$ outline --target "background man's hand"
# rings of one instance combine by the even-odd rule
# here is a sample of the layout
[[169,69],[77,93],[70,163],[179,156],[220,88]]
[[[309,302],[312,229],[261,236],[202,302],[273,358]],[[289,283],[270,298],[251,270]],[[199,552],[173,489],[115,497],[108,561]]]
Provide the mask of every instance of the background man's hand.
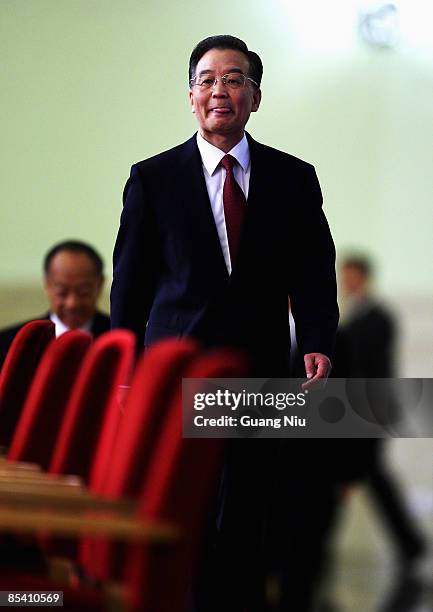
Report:
[[330,373],[331,369],[331,361],[326,355],[319,353],[311,353],[304,355],[304,361],[307,379],[308,379],[302,386],[303,390],[319,384],[324,384]]

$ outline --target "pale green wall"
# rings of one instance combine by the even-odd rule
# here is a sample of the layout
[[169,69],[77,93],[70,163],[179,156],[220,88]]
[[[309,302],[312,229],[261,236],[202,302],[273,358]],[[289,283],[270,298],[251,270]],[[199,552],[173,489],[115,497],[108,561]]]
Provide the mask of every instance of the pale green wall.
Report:
[[0,0],[0,169],[1,242],[0,288],[39,283],[41,258],[47,247],[61,238],[78,237],[91,241],[103,253],[110,271],[110,260],[120,212],[122,191],[131,163],[185,140],[196,127],[186,99],[187,62],[192,46],[203,37],[216,33],[234,33],[262,55],[265,68],[262,109],[250,120],[249,129],[256,138],[315,163],[325,195],[326,209],[338,247],[366,247],[381,263],[381,285],[388,291],[425,293],[431,290],[433,252],[431,236],[433,111],[433,46],[419,46],[409,37],[395,51],[374,51],[358,42],[354,24],[354,1],[305,2],[304,14],[294,2],[280,0],[158,1],[126,0]]

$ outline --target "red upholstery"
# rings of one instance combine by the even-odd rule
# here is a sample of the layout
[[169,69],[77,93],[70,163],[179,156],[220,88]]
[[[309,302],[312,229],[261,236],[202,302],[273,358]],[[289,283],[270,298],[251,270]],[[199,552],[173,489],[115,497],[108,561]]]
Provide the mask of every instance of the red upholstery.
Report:
[[90,335],[77,329],[63,334],[51,344],[43,356],[27,397],[8,452],[8,459],[19,461],[31,461],[39,463],[46,469],[50,461],[58,431],[64,416],[67,403],[84,356],[90,345],[92,340]]
[[49,320],[36,320],[28,323],[19,330],[12,342],[0,373],[0,445],[9,446],[11,440],[20,415],[32,380],[43,352],[54,337],[55,333],[55,325]]
[[104,334],[96,340],[87,355],[69,400],[48,471],[54,474],[64,473],[80,475],[88,482],[92,463],[103,464],[110,458],[121,415],[118,399],[118,386],[128,384],[135,360],[135,337],[131,332],[124,330],[116,330]]
[[181,376],[187,366],[198,351],[198,345],[190,339],[167,339],[156,344],[146,351],[135,372],[125,409],[128,418],[123,420],[113,451],[113,456],[108,475],[101,471],[101,465],[95,464],[92,469],[91,487],[94,493],[102,492],[107,498],[115,499],[121,496],[137,496],[143,481],[143,474],[148,465],[154,442],[166,417],[168,403]]
[[[181,543],[162,552],[145,545],[133,545],[128,555],[126,583],[130,607],[135,610],[157,610],[161,612],[170,612],[183,609],[188,587],[191,582],[194,568],[207,525],[210,504],[215,497],[222,461],[223,439],[182,439],[182,392],[180,382],[164,424],[164,430],[157,443],[142,491],[142,505],[140,516],[144,519],[157,519],[170,521],[179,526],[183,535]],[[188,378],[236,377],[245,375],[247,371],[246,359],[226,350],[216,350],[197,359],[183,375]]]
[[[126,418],[122,420],[113,450],[109,470],[100,462],[93,465],[90,487],[93,492],[110,499],[117,499],[121,497],[138,497],[155,443],[165,419],[170,400],[184,370],[198,351],[198,347],[193,341],[185,339],[176,340],[170,339],[159,342],[145,352],[135,372],[125,409]],[[102,580],[117,577],[122,563],[124,548],[108,540],[100,538],[96,541],[88,538],[81,543],[80,561],[87,575]]]
[[[172,612],[184,609],[186,593],[196,561],[208,516],[209,505],[214,496],[221,468],[223,441],[219,439],[182,439],[181,384],[179,379],[164,418],[164,432],[158,437],[141,494],[142,503],[139,515],[145,520],[152,519],[169,520],[179,526],[183,535],[180,543],[162,548],[136,544],[130,547],[124,583],[127,593],[126,610],[137,612]],[[106,609],[100,592],[83,588],[67,589],[44,578],[33,577],[29,580],[26,576],[17,574],[0,579],[0,589],[64,590],[68,610]],[[196,378],[244,376],[248,367],[243,357],[221,350],[195,359],[185,372],[186,377]]]

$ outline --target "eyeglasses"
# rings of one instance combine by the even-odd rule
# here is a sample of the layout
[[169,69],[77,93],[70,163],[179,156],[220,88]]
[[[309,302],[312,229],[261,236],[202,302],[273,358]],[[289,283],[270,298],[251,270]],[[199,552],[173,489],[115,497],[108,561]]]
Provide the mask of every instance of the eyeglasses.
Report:
[[254,80],[241,73],[236,73],[232,72],[219,77],[206,74],[201,76],[195,77],[189,81],[191,87],[196,86],[203,90],[209,89],[215,86],[219,78],[224,85],[230,89],[236,90],[244,87],[247,81],[251,81],[255,85],[259,87],[258,83]]

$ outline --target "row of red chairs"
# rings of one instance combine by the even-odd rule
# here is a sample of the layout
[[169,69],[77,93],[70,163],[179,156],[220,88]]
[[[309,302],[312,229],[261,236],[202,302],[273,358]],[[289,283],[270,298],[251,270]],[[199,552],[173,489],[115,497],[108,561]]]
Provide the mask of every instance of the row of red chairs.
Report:
[[[182,377],[194,378],[235,377],[246,375],[247,364],[242,356],[224,349],[203,352],[192,339],[167,340],[153,346],[144,353],[135,368],[135,340],[130,332],[122,330],[108,332],[91,344],[90,336],[81,331],[70,331],[54,341],[53,325],[47,321],[35,321],[24,327],[14,340],[0,375],[0,443],[9,446],[7,457],[9,461],[30,461],[38,463],[50,474],[72,474],[81,476],[90,491],[102,499],[117,500],[125,497],[138,499],[137,517],[147,521],[167,521],[179,528],[182,539],[162,554],[149,545],[137,543],[122,546],[107,539],[81,538],[75,560],[84,576],[103,582],[118,580],[125,586],[125,610],[174,611],[182,609],[208,518],[208,511],[220,472],[223,451],[222,440],[182,439]],[[77,587],[66,592],[66,605],[69,597],[71,609],[95,609],[95,600],[101,609],[106,609],[101,593]],[[27,583],[31,589],[42,579],[12,573],[0,581],[0,589],[17,588]],[[46,550],[56,549],[56,541],[49,539],[44,541]],[[47,590],[53,586],[44,578],[38,587]],[[119,396],[129,386],[126,399]]]

